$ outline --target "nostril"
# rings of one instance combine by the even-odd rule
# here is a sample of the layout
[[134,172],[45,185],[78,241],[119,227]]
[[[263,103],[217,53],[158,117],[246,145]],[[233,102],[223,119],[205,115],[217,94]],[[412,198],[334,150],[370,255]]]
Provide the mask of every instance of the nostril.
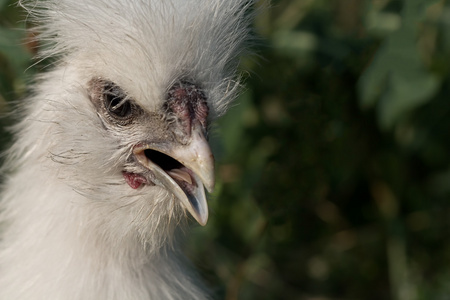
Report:
[[155,150],[149,149],[145,149],[147,150],[144,150],[145,155],[149,160],[155,164],[156,164],[164,170],[169,170],[181,168],[184,166],[181,163],[169,156],[161,152]]

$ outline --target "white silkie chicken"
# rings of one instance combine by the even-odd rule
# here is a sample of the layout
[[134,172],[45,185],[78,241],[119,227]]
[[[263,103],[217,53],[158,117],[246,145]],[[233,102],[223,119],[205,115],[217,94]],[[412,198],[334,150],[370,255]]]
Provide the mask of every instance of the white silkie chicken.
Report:
[[203,226],[208,220],[208,211],[204,188],[211,191],[214,185],[214,161],[207,139],[209,123],[224,111],[235,95],[237,58],[248,33],[248,11],[253,1],[228,0],[30,0],[19,2],[37,23],[40,44],[47,44],[40,53],[41,57],[57,57],[55,66],[36,80],[32,96],[23,101],[21,120],[13,129],[16,139],[7,154],[0,205],[0,300],[48,300],[209,299],[195,275],[179,253],[175,236],[191,214]]

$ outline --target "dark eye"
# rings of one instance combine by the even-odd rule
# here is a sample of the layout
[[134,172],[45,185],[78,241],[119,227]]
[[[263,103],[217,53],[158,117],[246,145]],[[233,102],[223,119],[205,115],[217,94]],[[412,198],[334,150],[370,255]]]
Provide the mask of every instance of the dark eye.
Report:
[[112,83],[106,83],[104,87],[104,103],[105,107],[110,114],[114,117],[122,118],[122,119],[130,117],[133,109],[132,104],[127,97],[124,91],[116,85]]

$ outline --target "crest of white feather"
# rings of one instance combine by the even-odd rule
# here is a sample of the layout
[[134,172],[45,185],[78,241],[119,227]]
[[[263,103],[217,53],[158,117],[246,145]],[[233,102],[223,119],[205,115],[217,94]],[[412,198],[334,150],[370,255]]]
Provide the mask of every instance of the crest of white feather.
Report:
[[[40,33],[39,40],[47,44],[45,50],[40,53],[41,57],[58,57],[64,61],[80,61],[85,62],[84,68],[90,68],[91,72],[98,73],[106,69],[112,79],[133,81],[128,84],[137,98],[148,97],[155,99],[162,99],[161,91],[170,86],[172,82],[184,78],[193,80],[202,84],[202,88],[207,92],[212,110],[217,115],[223,114],[231,100],[236,96],[238,81],[236,74],[237,58],[246,49],[242,43],[248,36],[249,8],[255,1],[243,0],[139,0],[134,1],[114,0],[82,0],[76,1],[60,0],[38,1],[23,0],[18,2],[27,9],[31,18],[39,24],[37,28]],[[149,95],[149,83],[153,88],[155,94]]]
[[143,108],[151,111],[161,106],[168,88],[177,80],[189,80],[199,85],[205,93],[214,117],[223,114],[236,93],[238,82],[235,72],[244,41],[248,34],[249,8],[253,1],[231,0],[80,0],[74,1],[64,0],[34,1],[19,1],[37,24],[38,42],[45,44],[39,56],[57,58],[54,68],[36,80],[33,96],[24,100],[22,119],[13,129],[16,139],[7,154],[7,163],[2,170],[4,181],[1,196],[0,299],[68,300],[194,299],[208,299],[195,277],[186,265],[171,241],[177,226],[185,219],[180,207],[166,190],[155,187],[150,195],[131,189],[120,181],[121,164],[130,153],[124,150],[138,141],[132,134],[125,139],[120,131],[106,135],[86,90],[86,83],[94,77],[106,78],[125,88]]

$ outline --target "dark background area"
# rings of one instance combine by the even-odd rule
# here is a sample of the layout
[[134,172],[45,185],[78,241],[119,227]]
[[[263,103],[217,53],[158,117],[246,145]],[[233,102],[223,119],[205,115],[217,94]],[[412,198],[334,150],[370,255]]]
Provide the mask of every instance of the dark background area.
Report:
[[[254,22],[255,31],[260,38],[254,48],[257,56],[243,58],[246,87],[241,97],[215,128],[212,141],[217,159],[217,181],[215,193],[210,197],[210,218],[206,227],[194,226],[192,235],[188,236],[187,252],[221,299],[306,299],[310,300],[349,299],[379,300],[450,299],[450,1],[422,0],[274,0],[269,8],[263,9]],[[0,0],[0,113],[7,113],[13,101],[27,94],[26,84],[35,73],[45,70],[43,63],[30,68],[33,54],[26,42],[25,14],[9,0]],[[8,137],[3,131],[0,142],[5,148]]]

